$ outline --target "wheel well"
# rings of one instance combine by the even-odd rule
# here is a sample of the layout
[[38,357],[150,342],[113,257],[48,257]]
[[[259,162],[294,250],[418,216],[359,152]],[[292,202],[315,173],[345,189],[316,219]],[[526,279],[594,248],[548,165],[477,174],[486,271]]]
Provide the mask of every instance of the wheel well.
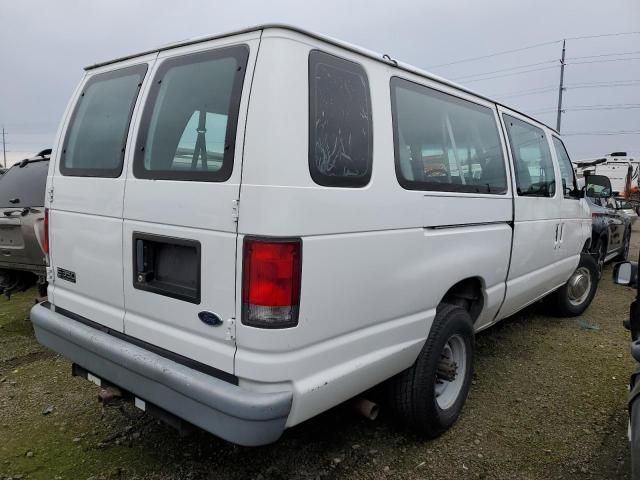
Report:
[[[604,234],[599,237],[598,246],[601,244],[604,244],[606,248],[608,245],[608,236],[605,234]],[[606,249],[605,252],[606,254]]]
[[468,311],[473,321],[475,322],[482,310],[484,305],[484,299],[482,282],[478,277],[473,277],[462,280],[451,287],[443,297],[442,302],[459,306]]
[[582,253],[586,253],[590,252],[591,246],[591,238],[590,238],[585,241],[582,251]]

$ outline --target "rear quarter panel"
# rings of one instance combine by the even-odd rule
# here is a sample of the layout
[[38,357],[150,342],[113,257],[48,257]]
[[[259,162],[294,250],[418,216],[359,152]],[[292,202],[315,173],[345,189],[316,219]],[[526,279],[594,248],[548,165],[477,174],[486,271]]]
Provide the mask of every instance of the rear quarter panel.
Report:
[[[241,253],[244,235],[303,238],[302,287],[299,326],[282,330],[266,330],[245,326],[238,318],[235,372],[244,384],[256,389],[267,388],[262,382],[287,383],[293,386],[295,403],[287,425],[293,425],[359,393],[413,364],[428,334],[437,306],[448,289],[461,279],[477,276],[486,288],[482,322],[491,323],[503,298],[510,243],[511,199],[503,197],[504,206],[478,208],[480,200],[457,195],[425,196],[425,192],[404,190],[397,181],[395,172],[389,84],[394,68],[284,30],[267,30],[263,35],[255,73],[247,122],[240,205],[238,249]],[[314,47],[360,63],[367,72],[371,93],[373,123],[373,171],[370,183],[365,188],[335,188],[318,186],[310,177],[308,163],[308,53]],[[494,220],[495,224],[458,227],[452,226]],[[236,311],[241,312],[241,295],[237,295]],[[238,292],[242,290],[240,273],[235,284]],[[236,269],[242,273],[242,259],[239,255]]]

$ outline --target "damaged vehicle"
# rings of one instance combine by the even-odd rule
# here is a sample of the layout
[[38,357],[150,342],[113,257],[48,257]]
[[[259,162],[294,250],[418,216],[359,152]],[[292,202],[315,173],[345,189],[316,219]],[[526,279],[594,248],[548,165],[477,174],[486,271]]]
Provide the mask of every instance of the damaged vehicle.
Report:
[[15,292],[25,291],[35,285],[39,288],[40,296],[46,296],[46,272],[44,208],[46,182],[51,149],[42,151],[32,158],[25,159],[11,167],[0,179],[0,292],[9,298]]
[[631,303],[629,315],[629,319],[624,321],[624,327],[630,332],[631,338],[630,351],[636,363],[634,372],[630,375],[628,404],[629,420],[628,436],[630,444],[632,467],[632,480],[640,480],[640,307],[640,286],[638,282],[638,262],[623,262],[614,266],[613,279],[616,284],[636,288],[636,299]]

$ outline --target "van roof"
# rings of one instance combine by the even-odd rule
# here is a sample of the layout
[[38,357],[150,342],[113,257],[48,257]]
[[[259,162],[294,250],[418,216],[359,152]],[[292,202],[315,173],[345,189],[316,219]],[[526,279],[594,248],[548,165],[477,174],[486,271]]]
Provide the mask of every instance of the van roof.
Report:
[[327,36],[306,30],[297,26],[281,23],[268,23],[222,33],[177,41],[157,48],[90,65],[85,67],[86,71],[145,55],[226,37],[269,29],[284,29],[310,37],[342,48],[408,72],[413,73],[473,95],[514,111],[526,117],[539,124],[545,125],[546,127],[559,134],[556,129],[529,115],[456,83],[439,76],[405,63],[400,62],[387,54],[382,54]]

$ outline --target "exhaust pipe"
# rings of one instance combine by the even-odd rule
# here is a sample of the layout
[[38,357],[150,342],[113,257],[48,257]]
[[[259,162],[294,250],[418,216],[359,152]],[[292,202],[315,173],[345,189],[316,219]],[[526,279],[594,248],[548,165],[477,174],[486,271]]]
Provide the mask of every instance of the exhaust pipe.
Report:
[[106,405],[113,403],[117,399],[122,398],[122,392],[116,387],[109,386],[101,389],[98,395],[98,401]]
[[364,398],[360,397],[353,400],[352,402],[352,406],[358,413],[372,421],[378,417],[379,411],[379,406],[375,403],[368,400]]

